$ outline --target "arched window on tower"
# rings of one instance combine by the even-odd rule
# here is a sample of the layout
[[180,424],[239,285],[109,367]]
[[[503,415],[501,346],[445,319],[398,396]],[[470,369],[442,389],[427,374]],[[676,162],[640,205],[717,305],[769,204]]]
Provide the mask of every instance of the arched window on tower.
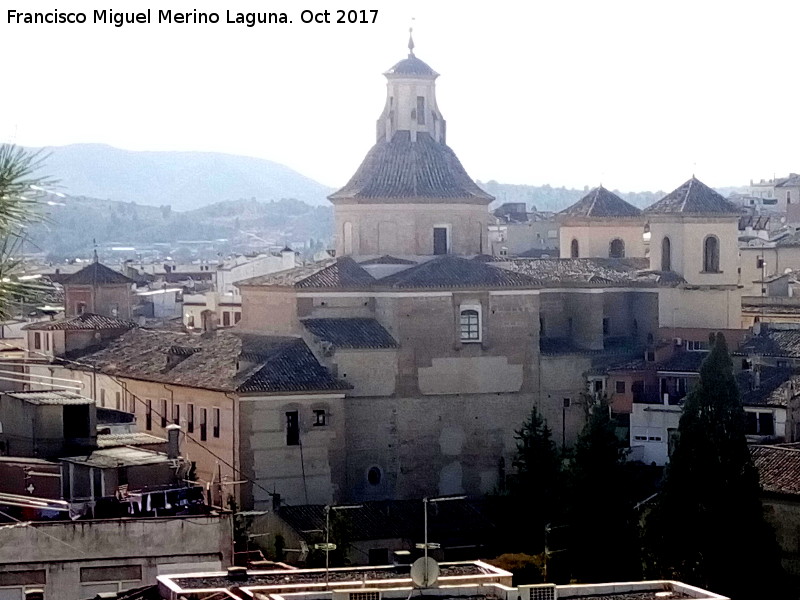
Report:
[[579,244],[577,240],[578,239],[573,239],[571,243],[571,258],[579,258]]
[[624,241],[618,238],[615,238],[610,242],[609,247],[609,258],[625,258],[625,248]]
[[661,271],[671,271],[671,242],[669,238],[665,236],[662,240],[661,249]]
[[719,242],[718,238],[712,235],[705,238],[703,245],[703,271],[713,273],[719,272]]

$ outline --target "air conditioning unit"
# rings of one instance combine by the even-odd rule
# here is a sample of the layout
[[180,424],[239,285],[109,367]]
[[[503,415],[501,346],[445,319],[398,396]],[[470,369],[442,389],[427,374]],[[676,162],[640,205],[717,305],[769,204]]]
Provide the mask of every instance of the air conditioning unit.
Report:
[[365,588],[367,589],[333,591],[332,597],[333,596],[332,600],[382,600],[382,593],[380,589],[375,589]]
[[557,600],[558,596],[557,589],[555,584],[537,584],[535,585],[522,585],[518,587],[520,600]]
[[674,340],[674,345],[677,347],[682,346],[683,342],[682,338],[679,337],[675,337]]

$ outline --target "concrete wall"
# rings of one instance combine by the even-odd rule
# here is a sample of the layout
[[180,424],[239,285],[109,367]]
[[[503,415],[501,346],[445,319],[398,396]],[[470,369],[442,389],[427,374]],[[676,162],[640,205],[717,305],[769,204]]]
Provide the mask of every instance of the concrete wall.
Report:
[[[101,521],[67,521],[34,523],[26,527],[0,527],[0,573],[20,572],[18,589],[22,589],[26,580],[35,585],[43,580],[47,583],[27,587],[45,587],[45,597],[69,599],[92,598],[98,593],[138,587],[153,583],[158,574],[225,568],[231,563],[232,541],[230,515],[107,520]],[[104,581],[86,581],[100,578]]]
[[572,240],[577,240],[579,245],[579,258],[608,258],[611,240],[619,239],[624,242],[625,257],[645,257],[645,248],[643,239],[644,227],[644,219],[633,221],[626,219],[598,219],[591,222],[562,222],[559,231],[559,246],[561,258],[571,258],[571,248]]
[[[433,255],[433,226],[449,226],[449,254],[472,255],[490,252],[487,236],[490,217],[485,204],[393,204],[351,204],[337,203],[335,207],[335,232],[337,256],[350,255]],[[352,235],[351,252],[345,247],[346,235]]]
[[[563,354],[561,355],[542,355],[539,360],[541,376],[538,409],[545,418],[553,433],[553,439],[560,445],[572,446],[586,421],[586,408],[583,394],[588,390],[584,374],[591,368],[591,360],[589,356],[581,354]],[[567,399],[569,406],[565,407]]]

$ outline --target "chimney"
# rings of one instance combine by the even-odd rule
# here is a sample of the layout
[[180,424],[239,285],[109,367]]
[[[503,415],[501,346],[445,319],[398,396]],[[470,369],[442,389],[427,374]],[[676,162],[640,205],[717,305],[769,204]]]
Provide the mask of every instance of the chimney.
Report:
[[290,269],[295,267],[295,254],[293,250],[287,246],[281,250],[280,254],[282,261],[282,270]]
[[166,427],[168,438],[168,451],[167,449],[168,458],[173,459],[179,458],[180,454],[180,439],[181,427],[177,424],[171,424]]

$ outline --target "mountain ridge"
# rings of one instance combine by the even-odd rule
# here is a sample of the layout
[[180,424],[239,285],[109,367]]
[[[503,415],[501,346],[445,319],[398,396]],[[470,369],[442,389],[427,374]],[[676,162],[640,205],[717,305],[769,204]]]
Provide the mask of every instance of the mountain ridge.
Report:
[[300,200],[314,206],[327,205],[327,196],[333,190],[281,164],[264,159],[225,153],[193,151],[140,151],[120,149],[106,144],[81,143],[62,146],[35,147],[30,150],[41,150],[45,160],[42,171],[59,182],[58,190],[72,196],[80,196],[155,206],[167,205],[178,211],[192,210],[222,201],[249,198],[267,202],[289,198]]

